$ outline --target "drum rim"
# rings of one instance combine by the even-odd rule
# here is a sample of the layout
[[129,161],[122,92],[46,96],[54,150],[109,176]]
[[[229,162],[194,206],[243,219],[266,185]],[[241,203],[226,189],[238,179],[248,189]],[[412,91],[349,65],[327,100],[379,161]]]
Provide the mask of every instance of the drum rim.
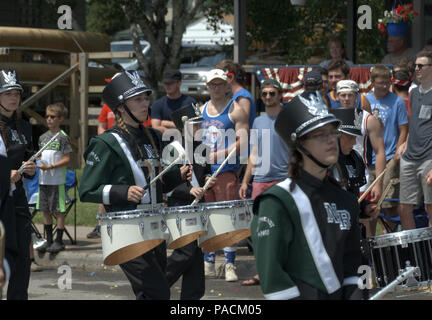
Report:
[[133,209],[135,210],[115,211],[109,212],[101,214],[99,214],[95,217],[99,220],[106,220],[127,219],[133,219],[141,217],[154,216],[160,216],[161,214],[159,211],[158,213],[152,212],[145,212],[148,210],[144,209]]
[[[401,244],[418,242],[426,240],[432,240],[432,227],[424,227],[426,228],[421,228],[409,230],[406,230],[389,234],[376,236],[369,238],[369,242],[371,242],[372,248],[376,248],[383,247],[388,245]],[[405,242],[404,240],[410,240]]]
[[162,214],[166,214],[185,213],[195,213],[199,212],[200,213],[204,211],[205,209],[203,206],[199,205],[187,205],[183,206],[173,206],[164,208],[163,207]]
[[240,199],[236,199],[238,200],[221,201],[217,202],[207,202],[200,204],[202,206],[208,209],[219,208],[223,208],[242,207],[238,204],[248,203],[250,205],[252,205],[254,201],[253,199],[244,199],[246,200]]

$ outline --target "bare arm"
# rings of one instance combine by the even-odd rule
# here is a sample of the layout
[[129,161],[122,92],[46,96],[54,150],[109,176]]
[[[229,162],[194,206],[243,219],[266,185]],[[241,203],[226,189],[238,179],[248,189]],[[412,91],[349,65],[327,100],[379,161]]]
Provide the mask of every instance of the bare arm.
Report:
[[242,182],[241,186],[239,190],[239,195],[241,199],[246,199],[246,193],[248,186],[249,183],[252,177],[252,171],[255,166],[256,166],[257,154],[258,150],[257,145],[253,145],[248,161],[244,176]]
[[362,109],[372,114],[371,107],[370,103],[366,96],[363,97],[364,104],[361,104]]
[[[386,166],[386,156],[384,142],[382,135],[382,129],[381,122],[373,116],[368,117],[368,135],[370,139],[373,149],[375,153],[375,164],[376,178],[382,173]],[[380,197],[382,193],[382,180],[377,183],[371,192],[372,199],[370,200],[373,202],[377,201]]]
[[396,149],[397,151],[403,143],[404,144],[407,140],[408,134],[408,124],[406,124],[398,126],[399,133],[399,137]]
[[166,129],[163,125],[162,127],[162,121],[159,119],[152,118],[151,121],[152,128],[156,129],[157,130],[158,130],[163,133]]

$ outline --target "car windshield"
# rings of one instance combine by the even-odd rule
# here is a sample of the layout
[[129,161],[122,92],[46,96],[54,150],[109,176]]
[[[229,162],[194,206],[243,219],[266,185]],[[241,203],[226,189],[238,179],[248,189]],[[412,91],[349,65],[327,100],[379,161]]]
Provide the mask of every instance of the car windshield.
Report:
[[197,61],[193,62],[193,61],[195,57],[189,57],[188,59],[184,59],[184,63],[181,64],[181,67],[186,67],[184,68],[193,67],[212,67],[214,66],[221,61],[225,59],[226,59],[226,53],[222,52],[215,55],[202,57]]

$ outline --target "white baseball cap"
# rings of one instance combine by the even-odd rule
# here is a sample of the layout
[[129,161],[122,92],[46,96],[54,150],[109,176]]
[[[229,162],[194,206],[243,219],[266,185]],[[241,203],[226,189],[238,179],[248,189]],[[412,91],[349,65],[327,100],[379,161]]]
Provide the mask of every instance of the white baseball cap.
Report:
[[218,78],[223,80],[226,81],[227,81],[228,78],[226,73],[224,70],[218,69],[213,69],[209,71],[207,75],[207,82],[205,83],[209,83],[213,80]]
[[351,80],[342,80],[338,82],[337,81],[336,89],[337,93],[344,92],[358,92],[359,90],[358,85],[355,81]]

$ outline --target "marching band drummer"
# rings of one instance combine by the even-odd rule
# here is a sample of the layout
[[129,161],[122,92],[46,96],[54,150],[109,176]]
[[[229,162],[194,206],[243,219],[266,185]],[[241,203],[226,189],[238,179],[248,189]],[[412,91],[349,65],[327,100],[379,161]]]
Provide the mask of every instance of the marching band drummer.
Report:
[[[159,131],[142,126],[142,122],[147,118],[149,103],[149,96],[152,92],[143,82],[137,72],[124,71],[113,78],[103,91],[103,100],[115,114],[116,120],[116,126],[100,135],[93,137],[90,141],[84,155],[86,162],[79,191],[81,201],[88,202],[103,203],[107,212],[133,210],[137,208],[137,204],[162,202],[163,193],[168,192],[188,178],[190,175],[188,166],[174,167],[156,182],[156,199],[151,199],[151,193],[142,188],[150,182],[149,175],[150,168],[146,167],[145,163],[152,159],[160,159],[163,148],[161,135]],[[167,255],[166,250],[166,243],[162,242],[159,246],[138,257],[120,265],[131,284],[137,299],[162,299],[166,300],[170,298],[170,288],[165,273]]]
[[[21,177],[32,178],[37,170],[34,162],[27,161],[31,156],[33,150],[31,125],[26,121],[17,117],[17,110],[22,100],[23,89],[14,70],[0,70],[0,154],[7,156],[11,166],[11,172],[10,179],[11,185],[9,196],[5,201],[4,216],[2,217],[6,230],[5,254],[11,268],[11,273],[7,293],[7,300],[27,300],[30,275],[30,262],[31,217],[25,192]],[[18,170],[22,165],[24,169],[22,176]]]
[[254,251],[261,287],[266,299],[361,299],[361,294],[357,287],[357,269],[361,265],[360,236],[358,224],[359,207],[354,196],[340,187],[337,182],[328,176],[329,167],[337,162],[339,153],[337,139],[340,122],[333,114],[329,114],[326,106],[319,94],[312,92],[307,95],[294,97],[280,113],[275,123],[275,129],[291,150],[290,177],[267,190],[256,198],[254,204],[254,217],[252,221],[251,228]]

